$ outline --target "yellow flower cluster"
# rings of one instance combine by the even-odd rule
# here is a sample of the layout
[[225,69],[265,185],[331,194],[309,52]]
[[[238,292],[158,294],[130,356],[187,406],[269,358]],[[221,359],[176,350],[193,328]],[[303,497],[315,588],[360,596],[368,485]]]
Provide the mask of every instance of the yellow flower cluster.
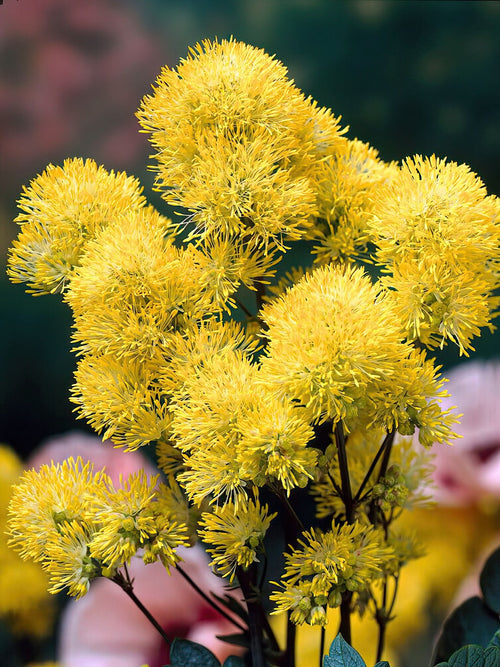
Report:
[[285,555],[286,563],[281,585],[282,589],[271,594],[270,598],[277,603],[275,613],[286,611],[291,613],[292,620],[299,624],[306,622],[311,625],[327,625],[327,607],[334,608],[340,606],[344,591],[359,592],[367,590],[374,579],[381,577],[383,564],[393,556],[392,549],[384,545],[384,537],[371,527],[365,527],[357,523],[334,527],[325,533],[317,529],[305,532],[297,548],[292,549],[291,553]]
[[264,553],[263,540],[272,520],[277,514],[269,514],[267,506],[261,507],[258,500],[249,499],[243,508],[238,510],[233,503],[227,503],[223,506],[215,508],[213,513],[206,512],[202,515],[200,537],[212,546],[208,550],[213,556],[212,565],[224,576],[228,576],[232,582],[237,566],[245,569],[258,560],[258,552]]
[[[134,474],[115,489],[106,475],[76,460],[25,473],[13,496],[9,521],[10,541],[23,557],[41,562],[54,592],[66,587],[72,595],[82,596],[95,576],[113,577],[138,552],[147,564],[159,559],[167,568],[177,563],[176,548],[203,538],[216,571],[250,591],[249,612],[261,593],[257,573],[264,578],[270,522],[278,515],[285,529],[285,568],[271,600],[297,624],[326,625],[329,608],[362,609],[370,603],[374,618],[390,617],[390,604],[374,588],[395,585],[401,566],[421,553],[412,534],[394,531],[392,524],[405,508],[425,503],[430,466],[427,451],[405,436],[414,435],[425,447],[452,439],[455,415],[441,407],[445,381],[426,349],[453,341],[464,354],[482,327],[492,326],[499,276],[499,202],[466,167],[434,158],[408,158],[401,166],[384,162],[369,144],[345,137],[338,118],[303,94],[287,76],[286,67],[260,49],[232,40],[199,43],[175,69],[165,68],[138,110],[139,121],[155,149],[156,188],[182,218],[177,225],[146,203],[137,180],[77,158],[60,167],[50,166],[25,189],[19,203],[21,232],[9,255],[9,275],[36,293],[61,291],[74,316],[73,342],[79,358],[71,397],[78,411],[102,436],[129,450],[153,443],[167,485]],[[279,260],[295,240],[312,249],[313,268],[293,269],[274,280]],[[311,524],[311,516],[332,526],[326,532]],[[304,498],[315,510],[302,512]]]
[[402,340],[400,327],[392,299],[371,281],[360,268],[328,265],[317,269],[302,279],[281,297],[264,308],[263,316],[269,341],[266,355],[262,362],[262,374],[280,397],[286,396],[303,405],[312,422],[331,420],[336,423],[342,420],[348,428],[358,425],[383,426],[388,430],[398,430],[403,434],[413,433],[417,425],[421,442],[429,445],[436,441],[446,441],[453,436],[450,427],[455,418],[440,409],[438,399],[445,394],[433,364]]
[[111,222],[122,216],[129,209],[141,209],[146,203],[139,182],[123,172],[108,172],[93,160],[67,159],[62,167],[49,165],[45,171],[34,179],[28,188],[24,188],[19,204],[21,212],[15,220],[21,225],[21,231],[10,252],[8,273],[14,282],[26,282],[34,294],[60,292],[65,289],[73,268],[79,263],[85,243]]
[[111,481],[103,471],[94,472],[92,464],[70,458],[60,464],[43,465],[39,471],[31,470],[25,472],[14,489],[9,508],[9,544],[20,553],[21,558],[41,563],[49,577],[51,594],[67,588],[70,595],[80,597],[86,593],[92,580],[100,576],[113,577],[119,568],[128,563],[137,552],[143,550],[142,556],[145,563],[160,559],[167,568],[177,563],[180,557],[174,552],[178,546],[187,544],[186,526],[173,519],[162,503],[157,502],[157,478],[148,480],[143,472],[129,476],[120,489],[115,489]]
[[498,283],[498,267],[500,256],[500,205],[497,197],[488,196],[483,183],[468,167],[436,158],[417,156],[406,160],[395,177],[376,193],[372,214],[371,226],[377,248],[376,258],[387,275],[382,281],[393,293],[397,309],[397,318],[411,340],[416,340],[430,347],[441,346],[448,340],[455,342],[463,354],[472,348],[471,339],[480,334],[480,328],[490,325],[499,299],[492,294]]
[[144,130],[150,133],[157,160],[157,186],[166,200],[189,211],[189,220],[194,226],[190,236],[206,239],[214,235],[227,238],[238,237],[254,240],[265,247],[282,249],[286,240],[300,238],[311,223],[312,216],[316,214],[317,187],[315,178],[323,159],[340,138],[339,120],[304,96],[287,77],[287,70],[283,65],[260,49],[232,40],[219,42],[205,41],[194,48],[175,70],[165,67],[158,78],[153,94],[145,97],[137,114]]
[[315,261],[322,263],[345,261],[351,262],[360,258],[369,259],[369,245],[373,240],[370,224],[374,197],[378,189],[392,180],[399,171],[396,163],[384,163],[379,157],[376,149],[358,140],[344,140],[337,143],[335,152],[327,157],[321,164],[318,180],[319,186],[319,212],[313,228],[308,235],[316,241],[312,252],[316,255]]

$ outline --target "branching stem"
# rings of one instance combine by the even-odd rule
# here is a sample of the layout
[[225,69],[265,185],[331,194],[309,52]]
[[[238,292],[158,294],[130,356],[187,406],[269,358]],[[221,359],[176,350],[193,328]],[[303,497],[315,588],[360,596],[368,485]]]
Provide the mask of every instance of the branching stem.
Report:
[[360,499],[361,495],[369,480],[383,452],[386,452],[388,448],[390,451],[394,437],[394,431],[389,431],[386,435],[375,456],[371,463],[369,468],[354,498],[353,502],[356,504]]
[[176,569],[181,575],[192,587],[208,604],[229,621],[243,632],[247,632],[247,628],[241,624],[229,615],[226,611],[207,595],[181,567],[177,564]]
[[133,581],[130,577],[126,565],[124,567],[126,573],[126,577],[120,572],[118,572],[110,579],[119,586],[128,596],[146,617],[159,633],[166,643],[170,647],[171,641],[160,624],[153,616],[151,613],[137,597],[133,590]]
[[245,570],[239,565],[236,570],[236,575],[246,602],[249,618],[250,648],[250,653],[252,657],[252,667],[266,667],[266,661],[264,651],[263,630],[262,617],[263,611],[259,597],[259,592],[256,587],[256,579],[257,571],[254,563]]
[[342,497],[345,506],[346,520],[350,524],[354,522],[354,505],[350,480],[347,457],[345,436],[343,426],[341,421],[338,421],[335,427],[335,437],[337,448],[338,459],[340,475],[341,479]]

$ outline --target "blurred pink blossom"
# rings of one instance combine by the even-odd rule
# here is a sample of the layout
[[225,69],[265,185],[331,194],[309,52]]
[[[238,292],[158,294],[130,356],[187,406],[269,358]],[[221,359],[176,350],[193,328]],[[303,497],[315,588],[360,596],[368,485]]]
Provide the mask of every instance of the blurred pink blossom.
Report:
[[75,458],[79,456],[86,462],[91,461],[94,465],[94,470],[106,469],[106,473],[110,476],[114,484],[118,484],[120,473],[125,477],[142,469],[150,476],[154,476],[158,472],[140,451],[127,452],[122,449],[114,447],[111,441],[101,441],[98,437],[76,430],[47,439],[33,452],[27,463],[27,467],[37,469],[43,464],[54,462],[59,463],[70,457]]
[[[85,597],[70,602],[63,615],[59,653],[59,659],[65,667],[138,667],[145,663],[152,667],[159,667],[166,664],[168,658],[166,646],[159,634],[142,613],[117,585],[105,579],[98,579],[93,583],[89,592]],[[217,639],[216,635],[230,634],[237,630],[232,624],[216,613],[182,577],[176,570],[172,568],[170,577],[160,562],[145,566],[140,558],[132,559],[129,571],[134,580],[134,592],[162,626],[170,638],[183,637],[201,643],[214,652],[221,661],[238,650]],[[222,581],[212,573],[208,566],[208,559],[200,546],[188,549],[183,548],[179,551],[184,561],[181,565],[184,571],[206,592],[212,591],[219,595],[225,593]]]
[[140,100],[170,56],[164,43],[147,28],[140,14],[131,5],[120,0],[87,0],[83,2],[68,2],[64,0],[45,0],[41,2],[7,2],[1,7],[0,30],[0,155],[5,167],[2,171],[2,189],[5,195],[17,194],[24,183],[51,162],[73,155],[90,156],[109,168],[129,170],[146,161],[148,148],[134,115]]
[[[165,642],[143,614],[117,585],[106,579],[96,579],[86,596],[69,602],[63,614],[60,632],[59,659],[65,667],[137,667],[146,663],[151,667],[160,667],[168,660],[168,651]],[[174,568],[169,575],[161,563],[145,565],[140,558],[133,558],[128,570],[134,581],[134,592],[161,625],[170,638],[183,637],[202,644],[214,652],[220,660],[239,652],[234,647],[217,639],[216,635],[232,634],[238,629],[209,605]],[[114,447],[110,441],[101,442],[99,438],[79,431],[74,431],[47,440],[34,452],[26,466],[36,468],[51,461],[60,462],[71,456],[94,462],[94,471],[104,468],[116,485],[121,473],[124,477],[141,469],[152,475],[157,474],[155,468],[139,451],[129,452]],[[183,559],[182,568],[205,593],[225,594],[223,581],[209,570],[208,558],[200,546],[178,550]]]
[[455,429],[458,435],[463,436],[450,445],[435,444],[432,449],[436,456],[434,479],[437,486],[435,498],[439,504],[458,506],[481,504],[489,501],[500,502],[500,359],[490,361],[467,361],[450,371],[447,375],[449,382],[446,387],[451,396],[443,401],[443,407],[456,406],[454,412],[463,415]]

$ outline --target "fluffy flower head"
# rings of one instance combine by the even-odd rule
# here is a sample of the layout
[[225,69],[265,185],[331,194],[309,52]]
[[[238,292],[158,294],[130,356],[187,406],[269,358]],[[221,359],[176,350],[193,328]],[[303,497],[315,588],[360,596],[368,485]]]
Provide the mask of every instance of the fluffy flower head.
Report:
[[40,294],[64,291],[73,268],[78,265],[86,242],[95,236],[97,232],[128,210],[142,208],[146,202],[138,181],[122,172],[109,172],[91,160],[84,161],[80,158],[66,160],[62,167],[51,165],[31,182],[30,186],[24,189],[19,202],[20,213],[16,219],[21,226],[21,231],[10,252],[8,273],[13,282],[26,282],[33,293]]
[[231,503],[227,503],[223,506],[215,508],[213,513],[203,513],[201,521],[202,528],[201,535],[202,539],[208,544],[208,551],[213,557],[211,565],[215,568],[224,576],[228,576],[232,582],[237,567],[248,568],[253,562],[258,561],[258,553],[262,548],[263,539],[275,514],[269,514],[267,506],[261,506],[258,500],[249,499],[244,506],[238,509]]
[[461,354],[471,347],[470,340],[479,333],[480,327],[489,326],[498,299],[492,296],[492,291],[498,284],[498,268],[500,240],[499,202],[496,197],[488,196],[483,183],[468,167],[436,158],[417,157],[407,159],[393,180],[378,192],[374,204],[371,228],[377,248],[376,257],[387,273],[384,283],[394,291],[400,318],[410,338],[419,340],[430,347],[452,340],[459,346]]
[[269,339],[267,355],[262,364],[263,373],[276,388],[277,392],[298,400],[309,410],[312,419],[319,420],[330,418],[337,421],[357,411],[357,404],[364,402],[367,387],[370,383],[393,374],[395,364],[401,355],[399,327],[395,321],[391,305],[380,295],[379,290],[362,270],[350,267],[333,267],[328,265],[320,268],[307,275],[281,297],[264,308],[263,318],[268,326],[267,335]]

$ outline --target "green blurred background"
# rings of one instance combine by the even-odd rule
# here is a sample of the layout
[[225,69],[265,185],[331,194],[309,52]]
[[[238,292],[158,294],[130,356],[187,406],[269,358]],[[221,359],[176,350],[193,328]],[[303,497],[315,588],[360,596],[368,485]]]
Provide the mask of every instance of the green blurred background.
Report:
[[[500,65],[500,3],[488,1],[336,0],[150,0],[134,1],[86,0],[5,0],[0,9],[0,237],[3,267],[9,243],[17,234],[15,202],[23,185],[48,164],[72,156],[92,157],[109,168],[124,169],[141,177],[148,192],[153,178],[146,168],[148,148],[133,115],[143,94],[147,92],[163,64],[174,66],[192,44],[205,38],[232,36],[264,49],[284,62],[300,88],[341,117],[351,127],[349,135],[371,143],[385,160],[400,160],[415,153],[432,154],[467,163],[481,176],[491,193],[499,193],[500,130],[498,72]],[[30,297],[21,286],[8,283],[3,268],[0,283],[3,319],[0,331],[0,369],[1,438],[25,457],[43,438],[76,426],[83,429],[84,423],[75,421],[68,398],[74,364],[70,349],[70,316],[58,297]],[[497,355],[498,335],[486,332],[477,343],[478,356],[489,357]],[[460,360],[454,351],[442,356],[447,368]]]

